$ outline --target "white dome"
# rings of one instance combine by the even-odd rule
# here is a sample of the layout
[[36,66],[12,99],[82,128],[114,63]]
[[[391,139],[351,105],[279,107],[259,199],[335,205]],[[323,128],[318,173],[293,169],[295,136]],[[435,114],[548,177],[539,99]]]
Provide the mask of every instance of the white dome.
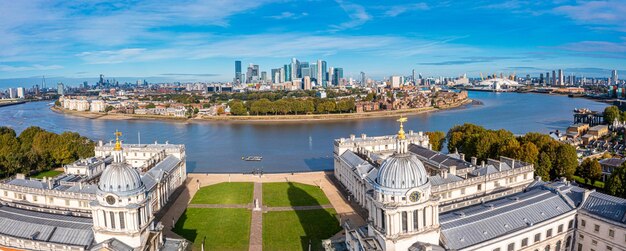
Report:
[[415,156],[412,154],[407,153],[403,154],[395,154],[384,160],[378,173],[376,181],[380,186],[395,189],[408,189],[421,186],[428,182],[428,174],[422,162]]
[[144,187],[139,172],[133,168],[124,163],[113,163],[106,167],[101,176],[98,186],[101,191],[106,192],[125,195],[131,192],[135,191]]

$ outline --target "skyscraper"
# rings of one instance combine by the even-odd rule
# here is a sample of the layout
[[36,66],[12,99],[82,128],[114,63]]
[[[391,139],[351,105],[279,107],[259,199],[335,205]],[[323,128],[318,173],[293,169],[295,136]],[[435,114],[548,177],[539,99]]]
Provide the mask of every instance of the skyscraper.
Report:
[[318,83],[318,71],[319,73],[318,65],[317,63],[313,63],[310,65],[311,73],[311,77],[313,82]]
[[284,78],[285,82],[290,81],[292,81],[291,75],[292,77],[292,71],[291,64],[285,64],[284,67]]
[[[325,75],[325,69],[322,69],[322,60],[317,60],[317,62],[316,81],[319,86],[323,86],[324,79],[323,75]],[[324,65],[325,67],[325,64]]]
[[415,69],[413,69],[412,72],[412,78],[411,80],[415,85],[416,81],[416,76]]
[[242,72],[241,65],[241,61],[237,60],[236,62],[235,60],[235,75],[234,82],[238,84],[240,84],[242,82],[242,78],[241,76]]
[[556,83],[560,86],[563,86],[565,84],[564,81],[564,77],[562,69],[559,69],[558,72],[558,83]]
[[271,79],[272,77],[271,82],[274,83],[279,83],[280,77],[280,68],[276,68],[278,69],[271,69]]
[[619,81],[617,70],[612,70],[611,77],[612,83],[616,85],[618,84],[618,79]]
[[304,76],[303,81],[303,89],[306,90],[310,90],[312,87],[311,81],[311,77],[309,76]]
[[327,86],[328,78],[327,62],[325,61],[321,61],[321,65],[322,79],[323,79],[322,84],[325,88]]
[[546,85],[551,85],[550,72],[546,72]]
[[334,67],[329,67],[328,74],[327,72],[328,76],[328,81],[330,85],[336,85],[336,83],[334,81],[334,76],[333,78],[334,72]]
[[367,84],[366,75],[364,72],[360,72],[361,78],[361,85],[364,86]]
[[539,84],[544,84],[544,74],[542,73],[540,73]]
[[551,85],[557,85],[556,76],[556,72],[554,69],[552,72],[552,81]]
[[57,85],[57,94],[60,95],[64,95],[64,84],[59,82]]
[[290,80],[293,80],[302,76],[301,75],[300,63],[296,58],[292,58],[292,61],[290,67],[291,69]]
[[334,68],[333,79],[333,84],[338,86],[343,78],[343,68],[341,68],[337,67],[339,68]]

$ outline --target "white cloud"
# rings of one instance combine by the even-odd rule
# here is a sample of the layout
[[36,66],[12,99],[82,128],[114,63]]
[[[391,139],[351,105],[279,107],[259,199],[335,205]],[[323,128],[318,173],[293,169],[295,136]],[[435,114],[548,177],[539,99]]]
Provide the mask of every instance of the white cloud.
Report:
[[581,24],[589,25],[601,28],[615,29],[626,33],[626,5],[623,0],[610,0],[608,1],[595,1],[579,2],[575,5],[565,5],[554,8],[554,13],[566,16],[575,21]]
[[626,53],[626,42],[618,42],[596,41],[580,41],[582,42],[571,43],[558,47],[558,48],[570,51],[581,52],[592,52],[615,53]]
[[115,50],[99,51],[93,51],[83,52],[76,55],[91,64],[110,64],[126,62],[135,60],[134,57],[137,57],[143,54],[147,50],[143,48],[130,48],[128,49]]
[[292,12],[282,12],[282,13],[278,15],[268,16],[268,18],[277,19],[277,20],[288,19],[300,19],[300,18],[308,16],[308,14],[307,12],[303,12],[299,14],[296,14]]
[[330,25],[335,30],[343,30],[353,28],[360,26],[364,24],[372,19],[371,15],[369,15],[364,7],[360,5],[346,2],[342,0],[338,0],[336,1],[343,10],[347,13],[350,20],[346,22],[336,25]]
[[391,6],[384,14],[389,17],[395,17],[404,13],[413,11],[424,10],[428,10],[429,6],[425,3],[414,3],[416,4],[401,5]]
[[44,65],[34,64],[36,65],[24,66],[18,66],[4,65],[0,65],[0,71],[10,72],[27,71],[42,71],[51,70],[62,69],[63,67],[59,65]]

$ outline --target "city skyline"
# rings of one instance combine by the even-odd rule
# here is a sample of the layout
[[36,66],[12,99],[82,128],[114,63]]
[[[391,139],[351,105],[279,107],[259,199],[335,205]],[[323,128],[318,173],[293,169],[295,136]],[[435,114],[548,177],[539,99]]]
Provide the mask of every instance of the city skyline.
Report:
[[[0,54],[0,83],[24,81],[23,85],[33,84],[23,79],[42,78],[91,79],[101,74],[118,78],[149,78],[185,81],[233,81],[233,60],[240,60],[268,67],[282,65],[291,58],[321,59],[343,67],[345,77],[359,79],[361,71],[373,78],[380,79],[392,75],[410,75],[412,70],[425,76],[458,76],[465,73],[474,78],[481,72],[527,73],[535,75],[561,68],[565,73],[593,77],[610,76],[612,68],[621,71],[626,62],[626,7],[618,1],[535,3],[508,1],[495,4],[487,1],[475,3],[446,3],[430,2],[382,4],[376,2],[314,1],[301,2],[281,1],[238,2],[234,1],[186,1],[176,5],[166,2],[61,3],[29,1],[3,3],[0,32],[4,39],[0,43],[4,49]],[[272,68],[263,68],[269,73]]]

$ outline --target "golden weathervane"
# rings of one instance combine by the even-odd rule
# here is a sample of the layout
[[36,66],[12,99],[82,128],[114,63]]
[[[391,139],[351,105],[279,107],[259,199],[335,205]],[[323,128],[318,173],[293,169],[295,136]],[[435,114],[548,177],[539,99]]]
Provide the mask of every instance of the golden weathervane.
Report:
[[118,151],[122,150],[121,143],[119,139],[120,136],[122,136],[122,133],[116,130],[115,134],[116,138],[116,141],[114,150]]
[[406,139],[404,130],[403,129],[403,123],[406,122],[407,122],[407,118],[402,116],[396,121],[400,123],[400,131],[399,129],[397,137],[402,140]]

